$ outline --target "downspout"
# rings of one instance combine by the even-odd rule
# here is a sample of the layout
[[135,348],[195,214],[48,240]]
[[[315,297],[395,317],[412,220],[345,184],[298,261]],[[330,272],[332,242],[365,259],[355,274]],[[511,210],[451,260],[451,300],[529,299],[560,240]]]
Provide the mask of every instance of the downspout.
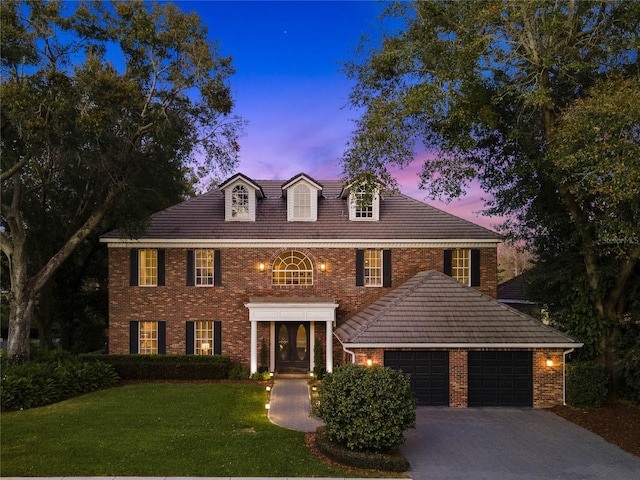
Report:
[[563,352],[563,405],[566,405],[566,355],[567,355],[571,353],[576,349],[572,348]]
[[355,352],[349,350],[343,345],[343,351],[348,354],[351,355],[352,359],[352,364],[355,364],[356,362],[356,357]]

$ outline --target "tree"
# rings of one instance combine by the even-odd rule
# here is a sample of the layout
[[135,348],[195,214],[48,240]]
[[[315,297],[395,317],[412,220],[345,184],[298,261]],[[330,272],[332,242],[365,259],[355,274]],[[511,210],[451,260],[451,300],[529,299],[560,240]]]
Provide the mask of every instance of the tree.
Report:
[[[157,197],[187,194],[197,159],[210,171],[218,169],[225,173],[237,164],[237,137],[243,123],[230,115],[233,105],[227,80],[233,72],[230,58],[220,57],[196,15],[183,13],[171,3],[148,5],[141,1],[68,4],[53,2],[5,0],[1,3],[2,79],[1,88],[2,204],[2,252],[6,257],[10,280],[9,358],[16,362],[29,358],[29,333],[37,297],[63,263],[99,226],[109,214],[133,235]],[[64,10],[65,5],[73,7],[69,13]]]
[[[406,165],[413,160],[417,142],[438,155],[425,163],[421,175],[422,185],[434,197],[451,198],[462,194],[473,178],[493,197],[486,205],[486,213],[510,217],[504,229],[516,239],[535,240],[533,253],[545,261],[553,250],[583,275],[584,295],[594,315],[585,317],[605,326],[599,333],[602,359],[611,368],[608,340],[613,319],[628,308],[628,285],[637,276],[640,247],[638,227],[638,99],[640,4],[636,1],[584,2],[573,1],[431,1],[391,4],[385,15],[405,23],[400,32],[384,35],[379,46],[363,41],[354,60],[346,64],[346,74],[357,82],[351,94],[351,105],[364,110],[342,160],[344,175],[355,182],[374,174],[392,188],[396,185],[388,167]],[[589,121],[589,109],[615,104],[614,108],[601,108],[597,120]],[[625,91],[615,99],[616,90]],[[624,115],[617,110],[624,104]]]

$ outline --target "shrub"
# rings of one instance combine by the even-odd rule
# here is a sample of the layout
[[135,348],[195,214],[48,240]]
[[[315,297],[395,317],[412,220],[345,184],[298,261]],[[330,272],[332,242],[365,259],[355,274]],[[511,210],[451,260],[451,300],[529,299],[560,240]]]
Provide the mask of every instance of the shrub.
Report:
[[118,376],[113,366],[100,362],[85,362],[72,358],[51,362],[30,362],[18,365],[13,365],[3,368],[2,383],[0,387],[0,396],[1,406],[4,411],[32,408],[49,404],[96,390],[114,386],[118,380]]
[[[263,381],[270,380],[271,376],[270,372],[266,371],[261,371],[263,372],[258,371],[260,372],[256,372],[251,375],[251,379],[259,381]],[[244,369],[242,373],[246,372],[245,371]]]
[[232,380],[245,380],[249,378],[249,370],[241,364],[234,364],[229,373],[228,378]]
[[576,407],[601,407],[607,393],[607,376],[605,368],[601,365],[593,361],[586,361],[584,362],[574,362],[567,364],[566,369],[567,374],[566,381],[566,385],[567,403]]
[[327,437],[325,427],[319,427],[316,431],[316,443],[320,451],[329,458],[341,464],[359,468],[393,472],[403,472],[408,471],[410,466],[408,461],[403,455],[396,451],[392,453],[377,453],[354,451],[332,442]]
[[216,380],[228,378],[231,362],[229,356],[219,355],[208,356],[184,355],[142,355],[138,354],[124,355],[103,355],[87,354],[80,357],[85,359],[99,360],[113,365],[120,377],[125,380]]
[[621,394],[625,397],[636,403],[640,403],[640,319],[633,319],[630,317],[625,317],[621,322],[621,333],[616,345],[616,352],[618,357],[616,366],[620,369],[623,381],[621,387]]
[[324,365],[323,361],[321,344],[317,337],[314,344],[314,367],[313,371],[314,375],[317,380],[322,380],[326,374],[326,370],[323,365]]
[[378,452],[395,448],[404,443],[403,431],[415,426],[415,399],[411,391],[409,378],[400,372],[390,368],[380,366],[368,367],[349,365],[326,375],[320,389],[320,415],[325,421],[327,437],[330,441],[343,444],[351,450],[364,451],[368,450]]

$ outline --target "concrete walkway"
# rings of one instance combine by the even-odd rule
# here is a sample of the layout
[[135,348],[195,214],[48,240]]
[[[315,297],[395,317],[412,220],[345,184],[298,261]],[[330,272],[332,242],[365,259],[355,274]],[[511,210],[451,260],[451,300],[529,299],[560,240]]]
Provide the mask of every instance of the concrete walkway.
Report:
[[305,432],[314,432],[318,426],[324,425],[321,420],[311,414],[310,399],[310,393],[306,376],[275,376],[274,385],[271,392],[270,404],[270,408],[268,416],[272,423],[285,428]]

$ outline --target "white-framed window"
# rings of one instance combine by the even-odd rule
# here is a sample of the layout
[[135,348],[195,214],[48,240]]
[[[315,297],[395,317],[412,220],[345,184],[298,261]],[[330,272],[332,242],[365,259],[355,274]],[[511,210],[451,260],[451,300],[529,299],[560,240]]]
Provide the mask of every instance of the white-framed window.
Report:
[[294,187],[293,192],[293,215],[294,219],[307,219],[311,218],[311,190],[308,185],[302,183]]
[[362,189],[351,192],[348,198],[349,204],[349,219],[352,221],[379,221],[380,194],[376,191],[367,193],[363,187]]
[[471,249],[457,249],[452,251],[451,272],[452,278],[465,285],[471,285]]
[[194,335],[195,347],[194,351],[196,355],[213,355],[214,347],[214,321],[196,321],[194,327]]
[[231,195],[231,215],[233,219],[250,219],[250,201],[248,189],[243,185],[237,185],[233,187]]
[[382,286],[383,282],[383,254],[382,250],[364,250],[364,286]]
[[150,321],[139,322],[139,335],[138,354],[158,354],[158,322]]
[[158,251],[154,249],[142,249],[138,251],[138,286],[158,286]]
[[195,269],[195,286],[214,286],[214,250],[195,250],[194,255]]
[[292,250],[283,253],[277,257],[273,264],[272,273],[272,285],[313,285],[313,268],[310,259],[302,252]]

